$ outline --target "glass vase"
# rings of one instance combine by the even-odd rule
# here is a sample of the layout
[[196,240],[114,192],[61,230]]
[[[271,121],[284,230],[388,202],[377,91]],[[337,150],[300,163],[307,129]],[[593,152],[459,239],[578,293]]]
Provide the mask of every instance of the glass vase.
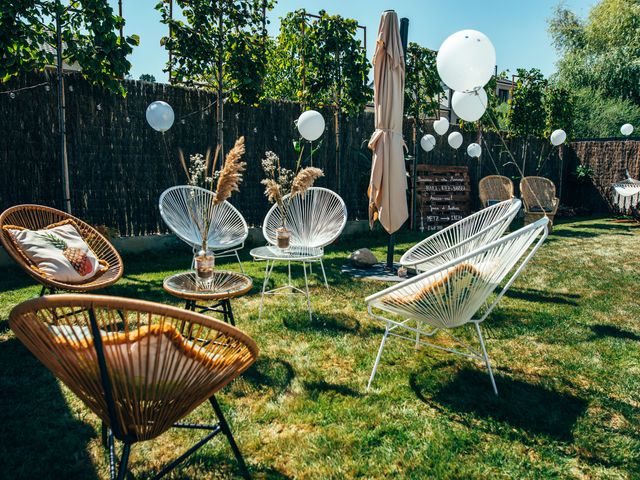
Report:
[[206,285],[212,281],[215,267],[215,257],[211,251],[200,250],[196,255],[194,259],[196,278],[199,285]]
[[290,248],[291,231],[285,227],[281,227],[276,230],[276,239],[278,248],[282,250],[286,250]]

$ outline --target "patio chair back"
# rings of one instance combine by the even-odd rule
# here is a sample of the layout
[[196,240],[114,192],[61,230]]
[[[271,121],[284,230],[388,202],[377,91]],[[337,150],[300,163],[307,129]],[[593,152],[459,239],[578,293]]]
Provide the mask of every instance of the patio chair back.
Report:
[[[547,236],[547,218],[542,218],[536,222],[506,236],[474,250],[467,254],[386,289],[367,298],[366,302],[372,307],[409,318],[417,319],[435,328],[455,328],[473,320],[480,322],[484,320],[528,262]],[[519,261],[519,265],[499,294],[488,306],[482,316],[474,319],[474,315],[484,306],[490,296],[513,269]],[[525,256],[529,248],[537,239],[535,247]]]
[[525,207],[525,212],[539,211],[543,210],[548,213],[555,214],[558,206],[558,200],[556,196],[556,189],[554,183],[549,179],[537,176],[529,176],[522,179],[520,183],[521,196]]
[[[83,221],[65,212],[49,207],[38,205],[26,204],[12,207],[4,211],[0,216],[0,239],[6,251],[20,266],[28,274],[44,287],[53,291],[60,290],[76,292],[86,292],[106,288],[118,281],[123,273],[123,262],[117,251],[109,241],[95,229]],[[1,227],[12,225],[32,230],[38,230],[65,220],[72,220],[75,224],[84,240],[100,260],[104,260],[109,263],[109,268],[103,273],[90,279],[86,282],[78,284],[71,284],[58,281],[42,274],[39,269],[35,269],[33,264],[19,251],[10,237],[10,233]]]
[[479,183],[479,195],[482,206],[487,208],[491,203],[505,201],[514,197],[514,187],[512,181],[507,177],[499,175],[490,175],[481,179]]
[[[287,207],[286,220],[286,226],[291,232],[291,246],[300,247],[317,247],[322,248],[336,240],[346,225],[347,217],[346,205],[340,196],[328,189],[320,187],[312,187],[303,195],[298,195],[289,201],[290,195],[286,195],[283,199]],[[274,204],[267,214],[263,223],[263,234],[268,243],[276,245],[276,231],[281,225],[282,216],[277,204]]]
[[402,265],[415,268],[419,271],[426,271],[450,261],[489,243],[503,235],[521,207],[521,201],[515,197],[504,201],[481,210],[447,227],[428,237],[407,251],[399,260]]
[[214,205],[215,194],[209,190],[200,187],[184,185],[171,187],[162,193],[159,200],[160,213],[165,223],[173,232],[176,236],[196,250],[201,249],[201,229],[204,229],[204,219],[212,220],[208,229],[207,246],[213,250],[229,250],[242,245],[248,236],[248,227],[246,221],[237,209],[227,201]]
[[113,432],[116,438],[129,444],[157,437],[244,371],[256,360],[258,349],[254,341],[235,327],[193,312],[154,303],[123,298],[91,295],[58,295],[36,298],[19,304],[10,312],[9,325],[23,344],[57,377],[87,405]]

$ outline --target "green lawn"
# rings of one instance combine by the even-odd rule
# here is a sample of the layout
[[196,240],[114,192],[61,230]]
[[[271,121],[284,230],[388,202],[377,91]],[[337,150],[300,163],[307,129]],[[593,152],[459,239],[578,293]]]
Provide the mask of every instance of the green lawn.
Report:
[[[415,350],[411,344],[391,338],[384,353],[374,386],[368,394],[364,390],[384,327],[368,318],[363,298],[383,287],[381,283],[352,280],[339,273],[347,253],[359,247],[370,246],[383,259],[386,238],[379,234],[344,239],[328,249],[326,266],[331,290],[327,292],[316,277],[312,291],[315,319],[310,323],[302,298],[291,301],[269,298],[261,321],[257,318],[264,264],[246,261],[245,266],[255,282],[252,293],[233,302],[238,326],[256,340],[262,352],[255,366],[218,395],[251,470],[256,478],[604,478],[640,478],[640,230],[605,219],[590,219],[560,224],[486,323],[489,354],[493,360],[500,397],[494,396],[483,365],[433,350]],[[40,292],[18,269],[4,269],[0,281],[0,478],[108,478],[108,462],[100,442],[98,420],[18,342],[8,327],[7,316],[13,305]],[[125,277],[110,293],[168,303],[177,303],[162,290],[162,278],[189,265],[189,250],[175,251],[125,258]],[[131,465],[133,478],[145,478],[199,437],[199,432],[171,431],[154,441],[133,447]],[[224,437],[217,437],[174,473],[172,478],[235,478],[239,473]],[[402,252],[422,236],[407,233],[399,235],[398,252]],[[205,404],[191,415],[195,420],[214,420],[211,409]],[[284,280],[284,267],[275,279]]]

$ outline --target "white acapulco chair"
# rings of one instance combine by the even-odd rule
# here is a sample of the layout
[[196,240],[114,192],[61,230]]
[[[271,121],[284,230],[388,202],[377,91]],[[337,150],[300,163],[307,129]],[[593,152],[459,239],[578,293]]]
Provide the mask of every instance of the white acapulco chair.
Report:
[[501,237],[519,211],[522,204],[518,198],[512,198],[483,209],[449,226],[426,238],[411,248],[401,257],[400,262],[403,266],[414,268],[419,272],[424,272],[462,256]]
[[200,187],[186,185],[171,187],[162,193],[159,200],[160,213],[167,226],[183,241],[192,246],[195,254],[201,247],[201,237],[198,225],[202,223],[205,218],[210,218],[211,222],[209,226],[207,244],[217,257],[235,256],[244,274],[244,269],[238,253],[243,247],[248,234],[248,227],[245,220],[238,210],[227,201],[214,205],[215,194],[209,190]]
[[[377,293],[366,298],[369,316],[384,322],[386,327],[373,367],[367,389],[372,385],[387,338],[393,336],[415,342],[416,347],[423,345],[453,353],[484,362],[489,374],[494,393],[498,392],[480,326],[504,295],[547,237],[548,218],[544,217],[534,223],[469,253]],[[453,335],[449,330],[473,323],[480,345],[480,352],[469,346]],[[445,333],[463,348],[449,348],[423,340],[422,337],[432,337],[439,331]],[[515,269],[502,289],[494,294],[499,284]],[[528,248],[535,242],[533,248],[527,253]],[[394,318],[390,318],[387,314],[394,314]]]
[[[328,189],[320,187],[312,187],[307,190],[304,195],[298,195],[289,202],[290,195],[283,196],[283,201],[287,203],[286,226],[291,232],[290,246],[296,248],[318,248],[322,249],[337,239],[344,229],[347,219],[347,208],[342,198],[334,192]],[[277,246],[276,231],[281,225],[281,212],[275,203],[265,217],[263,224],[263,234],[268,243]],[[328,284],[321,256],[318,260],[321,267],[325,285],[328,289]],[[307,261],[302,263],[305,270],[307,262],[311,267],[312,261]],[[271,271],[267,270],[267,277]]]

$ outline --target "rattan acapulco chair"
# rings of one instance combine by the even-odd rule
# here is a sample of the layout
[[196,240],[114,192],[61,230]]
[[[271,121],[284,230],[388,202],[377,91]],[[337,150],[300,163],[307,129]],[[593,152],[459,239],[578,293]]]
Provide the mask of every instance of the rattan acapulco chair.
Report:
[[556,189],[554,183],[547,178],[535,176],[529,176],[522,179],[520,183],[520,190],[522,199],[524,206],[524,223],[527,225],[545,216],[549,218],[549,230],[552,230],[554,218],[559,206],[559,200],[556,196]]
[[[334,192],[328,189],[320,187],[312,187],[307,190],[304,195],[297,195],[289,202],[290,195],[285,195],[282,200],[287,204],[286,213],[286,228],[291,230],[290,247],[313,248],[323,248],[335,241],[343,231],[347,220],[347,208],[342,198]],[[272,245],[277,245],[276,231],[282,224],[282,217],[280,209],[275,203],[265,217],[263,224],[263,234],[268,243]],[[328,284],[322,258],[319,261],[322,271],[325,285],[328,289]]]
[[248,227],[246,221],[237,209],[227,201],[214,205],[215,194],[211,191],[200,187],[185,185],[168,188],[162,193],[159,200],[159,208],[163,220],[176,236],[193,248],[195,255],[201,248],[202,240],[199,226],[206,219],[211,219],[208,231],[207,245],[214,253],[217,258],[228,256],[235,256],[244,274],[244,269],[238,253],[244,246],[244,242],[248,236]]
[[521,208],[521,201],[515,197],[481,210],[433,234],[411,248],[401,257],[400,262],[405,267],[414,268],[419,272],[423,272],[448,262],[480,247],[502,236]]
[[[4,211],[0,216],[0,239],[7,253],[33,278],[42,285],[41,296],[47,292],[54,293],[58,291],[77,292],[89,292],[107,288],[119,280],[123,273],[123,262],[117,251],[109,241],[95,229],[81,220],[65,212],[46,206],[26,204],[12,207]],[[10,237],[10,233],[1,227],[6,226],[16,226],[34,230],[40,229],[65,220],[72,220],[79,231],[83,239],[100,260],[106,261],[109,265],[107,270],[83,283],[66,283],[55,280],[41,272],[16,246]]]
[[482,206],[487,207],[499,202],[508,200],[514,197],[514,187],[512,181],[507,177],[500,175],[490,175],[481,179],[479,183],[479,195]]
[[[372,318],[382,321],[386,326],[367,387],[373,382],[385,344],[390,335],[415,342],[416,347],[422,345],[453,353],[484,362],[489,374],[494,393],[498,393],[491,366],[480,327],[497,304],[547,237],[547,218],[543,218],[534,223],[460,257],[370,296],[366,300],[369,314]],[[449,331],[469,323],[473,324],[480,343],[480,351],[468,346]],[[453,348],[423,340],[423,337],[432,337],[439,331],[444,332],[465,350]],[[502,290],[494,294],[499,285],[513,271]],[[528,249],[535,241],[535,246],[527,253]]]
[[[258,348],[252,339],[236,328],[198,313],[154,303],[116,297],[66,294],[35,298],[18,305],[10,312],[9,323],[11,328],[26,347],[99,417],[103,425],[103,442],[109,450],[111,478],[123,479],[126,475],[130,449],[133,444],[155,438],[173,426],[208,431],[205,437],[159,472],[155,478],[159,478],[170,471],[218,433],[223,433],[229,442],[245,478],[250,478],[244,461],[214,394],[248,368],[257,358]],[[210,401],[219,423],[214,425],[178,423],[183,418],[205,401]],[[120,465],[116,469],[115,438],[123,443]]]

